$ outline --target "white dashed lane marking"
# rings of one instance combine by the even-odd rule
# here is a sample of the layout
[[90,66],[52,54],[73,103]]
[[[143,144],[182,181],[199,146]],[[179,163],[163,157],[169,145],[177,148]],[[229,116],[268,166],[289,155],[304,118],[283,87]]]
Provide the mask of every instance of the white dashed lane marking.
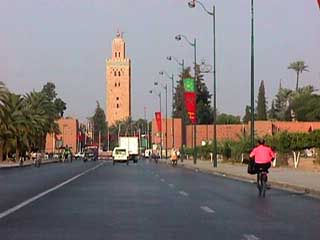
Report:
[[180,194],[184,196],[189,196],[189,194],[183,191],[179,191]]
[[259,240],[261,239],[252,234],[246,234],[242,236],[244,237],[240,240]]
[[46,195],[58,189],[84,175],[92,171],[93,171],[103,165],[105,163],[102,163],[81,173],[59,184],[33,197],[28,199],[21,203],[1,213],[0,214],[0,219],[1,219],[11,214],[28,205]]
[[201,206],[201,209],[206,212],[208,213],[212,213],[211,214],[216,212],[210,208],[206,206]]
[[174,184],[169,184],[168,183],[169,187],[173,188],[174,186]]
[[161,182],[165,182],[165,179],[161,178],[160,180]]

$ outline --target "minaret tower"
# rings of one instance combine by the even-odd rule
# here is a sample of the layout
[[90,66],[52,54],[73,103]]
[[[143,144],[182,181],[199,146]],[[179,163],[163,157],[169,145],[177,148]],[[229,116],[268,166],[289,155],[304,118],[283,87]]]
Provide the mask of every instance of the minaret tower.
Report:
[[125,42],[121,32],[120,34],[119,30],[116,36],[112,43],[112,57],[106,60],[106,110],[105,112],[109,127],[117,121],[125,120],[126,118],[131,117],[131,60],[126,57],[125,46]]

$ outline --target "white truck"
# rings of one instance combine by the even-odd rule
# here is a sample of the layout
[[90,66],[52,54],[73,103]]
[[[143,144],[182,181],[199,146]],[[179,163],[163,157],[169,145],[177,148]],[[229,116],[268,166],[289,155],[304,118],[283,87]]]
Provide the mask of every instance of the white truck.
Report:
[[127,149],[129,157],[129,160],[133,160],[136,163],[138,161],[139,149],[139,142],[138,137],[120,137],[119,140],[119,147]]

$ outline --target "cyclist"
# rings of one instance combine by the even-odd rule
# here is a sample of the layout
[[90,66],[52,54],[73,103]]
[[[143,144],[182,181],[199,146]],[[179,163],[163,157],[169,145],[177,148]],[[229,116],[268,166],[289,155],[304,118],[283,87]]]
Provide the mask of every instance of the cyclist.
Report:
[[269,146],[265,145],[265,140],[263,139],[259,139],[258,142],[258,146],[253,149],[250,154],[250,158],[254,158],[255,162],[256,169],[264,169],[262,170],[268,173],[268,169],[271,167],[271,163],[274,159],[275,158],[275,154],[274,152]]

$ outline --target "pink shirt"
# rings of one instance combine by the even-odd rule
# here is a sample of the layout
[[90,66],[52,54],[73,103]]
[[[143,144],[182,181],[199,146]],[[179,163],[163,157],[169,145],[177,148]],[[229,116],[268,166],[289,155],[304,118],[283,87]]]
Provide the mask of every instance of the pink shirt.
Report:
[[275,156],[275,154],[271,148],[267,146],[263,145],[258,145],[260,146],[255,147],[250,154],[250,158],[254,157],[255,158],[255,162],[258,163],[262,164],[264,163],[268,163],[272,161],[272,157],[273,159]]

